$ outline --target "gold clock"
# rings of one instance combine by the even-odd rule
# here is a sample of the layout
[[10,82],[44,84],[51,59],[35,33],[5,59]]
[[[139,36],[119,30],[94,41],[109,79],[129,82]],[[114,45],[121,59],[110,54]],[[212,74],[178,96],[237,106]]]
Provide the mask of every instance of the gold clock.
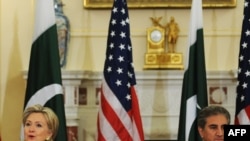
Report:
[[165,52],[165,29],[159,26],[154,26],[147,29],[147,49],[148,53],[161,53]]
[[162,17],[154,17],[156,18],[151,17],[152,23],[153,21],[153,26],[148,28],[147,29],[147,51],[145,54],[145,60],[144,69],[183,69],[182,53],[177,53],[173,51],[171,52],[166,52],[165,42],[166,42],[165,38],[165,34],[167,29],[167,26],[164,26],[160,24],[160,19],[161,21]]

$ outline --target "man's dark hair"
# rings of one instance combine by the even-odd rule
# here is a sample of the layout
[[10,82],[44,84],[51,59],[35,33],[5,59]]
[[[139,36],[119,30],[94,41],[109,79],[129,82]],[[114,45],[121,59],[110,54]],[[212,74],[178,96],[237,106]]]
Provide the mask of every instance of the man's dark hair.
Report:
[[216,115],[224,115],[226,118],[228,122],[229,125],[230,123],[230,112],[229,114],[228,110],[221,106],[217,106],[213,105],[214,106],[208,106],[204,108],[199,112],[198,117],[198,127],[204,128],[206,124],[206,119],[211,116]]

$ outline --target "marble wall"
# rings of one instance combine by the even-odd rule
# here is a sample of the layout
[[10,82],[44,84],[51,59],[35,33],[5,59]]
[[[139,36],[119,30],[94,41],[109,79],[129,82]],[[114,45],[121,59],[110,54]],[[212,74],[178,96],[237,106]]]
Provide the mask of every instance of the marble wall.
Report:
[[[181,93],[183,74],[183,70],[148,70],[144,71],[136,72],[137,84],[137,91],[140,107],[141,115],[143,123],[144,133],[146,140],[177,140]],[[94,141],[96,136],[97,125],[96,125],[98,109],[98,96],[100,89],[102,76],[102,72],[67,71],[63,71],[63,80],[65,88],[65,104],[67,121],[67,125],[71,127],[73,126],[79,130],[74,130],[74,131],[80,141]],[[228,109],[233,119],[234,119],[236,88],[236,80],[235,73],[231,71],[208,71],[207,73],[208,95],[209,105],[216,104],[222,105]]]

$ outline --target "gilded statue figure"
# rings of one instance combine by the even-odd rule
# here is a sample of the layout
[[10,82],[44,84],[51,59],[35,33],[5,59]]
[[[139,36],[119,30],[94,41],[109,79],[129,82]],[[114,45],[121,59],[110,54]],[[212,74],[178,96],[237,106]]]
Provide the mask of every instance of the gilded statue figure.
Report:
[[170,21],[166,26],[166,29],[168,41],[168,52],[170,53],[174,53],[175,51],[175,47],[177,40],[179,32],[179,27],[177,23],[175,21],[174,17],[172,17],[171,16]]

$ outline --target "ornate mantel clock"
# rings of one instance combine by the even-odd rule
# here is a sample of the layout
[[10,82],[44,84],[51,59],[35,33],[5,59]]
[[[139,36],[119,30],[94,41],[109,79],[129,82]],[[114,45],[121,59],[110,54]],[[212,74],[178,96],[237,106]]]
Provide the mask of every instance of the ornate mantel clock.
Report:
[[150,53],[163,53],[165,50],[165,31],[162,27],[156,26],[154,26],[147,29],[147,52]]
[[167,26],[163,26],[159,23],[162,18],[163,17],[158,17],[160,18],[151,18],[153,25],[152,27],[147,28],[147,52],[145,55],[145,62],[144,69],[183,69],[182,58],[182,54],[180,53],[176,53],[172,51],[170,52],[171,51],[166,52],[166,47],[165,45],[166,41],[166,37],[165,35],[167,28],[168,30]]

